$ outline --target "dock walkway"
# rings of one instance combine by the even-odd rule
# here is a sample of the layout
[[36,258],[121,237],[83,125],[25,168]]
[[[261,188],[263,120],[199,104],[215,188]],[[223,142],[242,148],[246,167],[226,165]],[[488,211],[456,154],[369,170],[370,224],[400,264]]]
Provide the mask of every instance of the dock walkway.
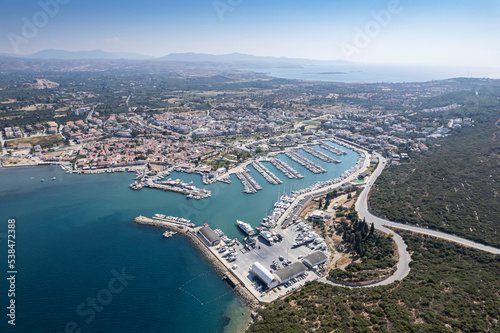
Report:
[[320,145],[320,147],[333,153],[337,155],[345,155],[346,153],[347,152],[343,151],[324,142],[321,142]]
[[303,166],[312,172],[316,174],[322,173],[326,173],[328,171],[327,170],[318,165],[314,163],[308,159],[302,156],[297,153],[297,149],[293,151],[287,151],[285,154],[290,158]]
[[261,163],[258,161],[252,161],[252,166],[270,183],[274,185],[282,184],[282,181],[273,173],[268,169]]
[[259,302],[255,296],[232,274],[230,273],[230,269],[220,260],[210,250],[200,239],[197,235],[197,230],[202,227],[195,228],[185,227],[181,230],[178,223],[162,221],[142,216],[134,218],[134,223],[143,225],[147,225],[162,228],[169,230],[174,230],[188,238],[194,246],[196,246],[205,257],[213,266],[220,275],[229,279],[231,283],[235,286],[233,290],[246,302],[249,307],[255,309],[259,306]]
[[300,179],[305,178],[298,171],[293,168],[283,161],[277,158],[271,158],[270,161],[276,168],[285,174],[288,178],[293,179]]
[[308,153],[326,162],[331,163],[339,163],[342,161],[333,158],[318,150],[310,146],[304,146],[302,149]]

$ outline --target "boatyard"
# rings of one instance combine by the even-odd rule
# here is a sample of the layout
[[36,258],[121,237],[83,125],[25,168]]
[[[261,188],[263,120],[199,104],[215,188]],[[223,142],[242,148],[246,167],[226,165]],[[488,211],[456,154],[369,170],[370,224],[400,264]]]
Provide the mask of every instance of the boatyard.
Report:
[[[187,228],[180,224],[173,222],[162,221],[155,219],[148,218],[143,216],[139,216],[134,219],[134,223],[156,227],[176,232],[187,237],[198,249],[213,266],[216,271],[225,279],[229,279],[230,282],[234,283],[234,276],[222,261],[210,251],[210,249],[199,237],[197,233],[201,227],[195,228],[187,227]],[[252,308],[256,308],[259,304],[258,299],[251,293],[248,290],[243,284],[238,283],[233,286],[235,292]]]
[[[311,270],[301,263],[312,253],[320,251],[326,258],[330,258],[330,252],[326,247],[318,246],[314,240],[321,237],[317,236],[301,246],[296,246],[297,238],[308,237],[311,233],[304,222],[298,221],[295,226],[280,230],[280,239],[270,241],[260,236],[255,236],[244,245],[237,241],[229,245],[218,239],[214,244],[208,242],[200,230],[204,229],[213,232],[208,226],[196,227],[188,227],[181,223],[154,218],[140,216],[134,219],[135,223],[171,230],[163,235],[173,236],[172,231],[188,237],[202,252],[218,271],[250,305],[255,306],[257,301],[262,302],[270,302],[301,287],[308,281],[316,280],[320,276],[316,269]],[[269,274],[276,274],[271,284],[267,284],[257,272],[250,270],[257,262],[259,267],[265,267]]]

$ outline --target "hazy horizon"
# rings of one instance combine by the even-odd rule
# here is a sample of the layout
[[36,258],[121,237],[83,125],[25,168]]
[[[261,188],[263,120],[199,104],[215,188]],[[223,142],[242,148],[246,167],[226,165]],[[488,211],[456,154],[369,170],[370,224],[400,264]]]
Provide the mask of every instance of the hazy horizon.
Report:
[[253,55],[321,60],[346,60],[358,63],[463,66],[486,68],[500,68],[500,45],[496,32],[500,30],[500,3],[492,1],[471,2],[458,0],[452,4],[424,1],[417,2],[401,1],[317,1],[306,3],[295,1],[280,1],[269,3],[263,1],[223,0],[208,1],[190,0],[180,3],[151,0],[139,3],[111,1],[103,3],[93,0],[82,2],[67,0],[28,0],[21,2],[4,2],[0,4],[0,18],[4,24],[0,28],[0,53],[23,55],[32,54],[45,49],[57,49],[70,51],[101,50],[108,52],[128,52],[159,57],[172,53],[186,53],[230,54],[234,52]]

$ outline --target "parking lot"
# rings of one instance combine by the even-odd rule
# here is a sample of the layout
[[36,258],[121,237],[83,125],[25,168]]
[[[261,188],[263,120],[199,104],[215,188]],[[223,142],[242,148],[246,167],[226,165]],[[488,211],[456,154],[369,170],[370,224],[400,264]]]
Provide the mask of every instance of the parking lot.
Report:
[[[278,262],[283,269],[285,261],[296,262],[302,260],[300,259],[317,250],[309,248],[304,245],[293,248],[296,237],[301,233],[297,231],[297,225],[295,224],[285,229],[277,228],[274,230],[283,236],[282,240],[271,245],[264,239],[260,236],[256,238],[256,243],[255,248],[249,251],[245,249],[243,244],[231,246],[237,251],[237,260],[229,263],[218,251],[219,246],[211,248],[212,252],[228,267],[228,270],[238,277],[245,285],[249,291],[253,294],[261,301],[266,302],[270,302],[283,295],[299,287],[303,286],[305,282],[314,280],[318,278],[317,274],[310,270],[306,272],[306,276],[287,287],[283,285],[275,290],[266,290],[267,288],[261,281],[250,272],[250,269],[255,262],[259,262],[267,269],[274,272],[275,268],[271,267],[273,261]],[[328,258],[332,255],[328,249],[324,251]],[[236,264],[236,269],[231,268]],[[279,260],[281,255],[283,260]]]

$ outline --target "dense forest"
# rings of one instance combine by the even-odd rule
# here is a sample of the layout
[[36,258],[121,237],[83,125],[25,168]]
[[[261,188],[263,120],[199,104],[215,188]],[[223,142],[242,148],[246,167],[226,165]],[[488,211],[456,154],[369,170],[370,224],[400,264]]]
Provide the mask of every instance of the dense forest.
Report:
[[343,332],[448,332],[452,331],[469,332],[498,332],[500,328],[498,321],[500,314],[500,281],[497,276],[500,271],[500,257],[492,255],[441,240],[407,232],[402,233],[412,255],[411,272],[402,282],[396,282],[387,286],[351,289],[336,287],[317,282],[310,283],[297,292],[258,311],[260,319],[250,326],[248,332]]
[[454,114],[472,117],[475,123],[473,127],[459,129],[458,133],[430,144],[430,150],[424,154],[415,154],[410,162],[384,171],[375,184],[369,200],[370,208],[377,214],[399,222],[416,224],[456,234],[480,242],[500,247],[500,206],[499,202],[500,184],[500,106],[499,91],[494,91],[484,99],[471,100],[470,104],[453,112]]

